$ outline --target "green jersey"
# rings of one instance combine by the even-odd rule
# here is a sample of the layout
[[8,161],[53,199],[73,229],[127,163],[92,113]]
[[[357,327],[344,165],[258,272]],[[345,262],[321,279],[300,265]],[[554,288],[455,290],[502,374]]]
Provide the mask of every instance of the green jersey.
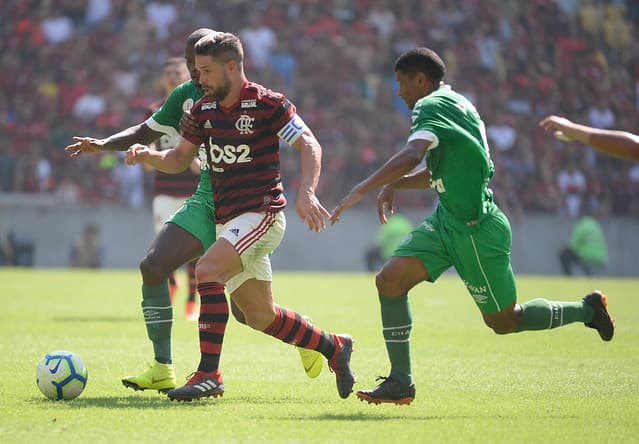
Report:
[[[180,136],[179,122],[184,112],[188,112],[197,101],[203,96],[203,92],[197,89],[192,80],[188,80],[175,88],[170,94],[160,109],[155,112],[145,123],[150,128],[155,131],[163,133],[172,139],[179,140]],[[203,147],[200,147],[199,157],[200,159],[200,179],[195,194],[203,197],[208,201],[212,201],[212,189],[208,164]],[[176,142],[173,146],[177,146]]]
[[415,104],[412,114],[412,124],[408,140],[427,140],[431,142],[426,157],[426,162],[431,174],[430,186],[438,192],[439,202],[437,211],[446,223],[465,232],[475,231],[476,227],[484,217],[496,210],[488,183],[494,172],[494,166],[490,158],[484,124],[473,104],[461,95],[455,92],[447,85],[443,85],[436,90],[421,99]]

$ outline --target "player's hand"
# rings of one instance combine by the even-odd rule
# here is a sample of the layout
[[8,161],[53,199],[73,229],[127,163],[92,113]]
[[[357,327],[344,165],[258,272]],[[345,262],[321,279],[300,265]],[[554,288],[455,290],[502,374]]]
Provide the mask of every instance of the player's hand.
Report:
[[100,151],[105,141],[89,137],[73,137],[74,143],[69,145],[65,147],[65,151],[70,154],[71,157],[76,157],[82,154],[86,154],[95,153]]
[[311,231],[318,232],[326,228],[326,219],[331,215],[322,205],[318,199],[313,193],[307,192],[299,192],[296,203],[296,208],[298,215],[302,221],[306,223]]
[[148,156],[151,149],[147,146],[139,144],[133,144],[125,153],[125,163],[128,165],[135,165],[140,163],[144,163]]
[[573,140],[566,135],[567,130],[573,125],[573,122],[565,118],[558,116],[552,115],[547,117],[540,121],[539,126],[548,131],[553,131],[554,137],[560,140],[567,141]]
[[380,223],[384,224],[388,223],[387,222],[386,210],[390,214],[394,213],[393,205],[395,188],[390,184],[383,186],[377,197],[378,215]]
[[180,120],[180,129],[182,135],[192,135],[198,137],[202,137],[203,133],[202,128],[200,128],[199,124],[190,112],[185,112],[182,116]]
[[343,198],[333,210],[331,215],[329,219],[332,225],[339,221],[341,213],[345,210],[349,208],[354,205],[361,200],[364,194],[359,191],[358,187],[355,187]]

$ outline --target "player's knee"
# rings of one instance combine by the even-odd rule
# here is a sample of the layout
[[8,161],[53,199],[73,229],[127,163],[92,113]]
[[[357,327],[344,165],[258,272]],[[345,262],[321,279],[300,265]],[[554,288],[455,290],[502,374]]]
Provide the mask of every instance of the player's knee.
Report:
[[396,294],[398,285],[395,279],[392,278],[392,274],[383,269],[377,273],[375,282],[377,290],[379,294],[385,295]]
[[222,264],[220,264],[214,259],[201,257],[197,262],[195,269],[195,275],[197,283],[212,282],[226,282],[227,278],[224,272],[224,268]]
[[242,314],[245,320],[245,324],[250,327],[258,331],[264,332],[272,323],[275,317],[275,313],[273,313],[261,310],[249,310]]
[[237,321],[238,322],[242,324],[247,324],[246,318],[244,314],[239,308],[232,300],[231,303],[231,311],[233,316]]
[[139,267],[144,284],[157,285],[167,280],[171,270],[165,270],[162,262],[153,251],[149,251],[141,261]]
[[484,321],[487,326],[492,329],[495,334],[502,335],[513,333],[518,331],[518,327],[515,322],[509,319],[503,318],[484,318]]

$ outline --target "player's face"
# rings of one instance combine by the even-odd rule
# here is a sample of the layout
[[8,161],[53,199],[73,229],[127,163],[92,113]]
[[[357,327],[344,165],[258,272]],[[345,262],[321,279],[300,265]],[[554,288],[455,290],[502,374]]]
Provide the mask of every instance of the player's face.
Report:
[[231,81],[227,71],[227,67],[230,62],[224,62],[217,60],[210,56],[206,55],[197,55],[195,58],[195,65],[200,74],[199,80],[201,87],[206,95],[211,99],[218,102],[224,100],[228,95],[231,89]]
[[399,86],[398,94],[404,101],[411,110],[412,110],[418,100],[425,96],[428,91],[424,82],[424,78],[423,74],[408,74],[397,71],[395,74],[396,80]]
[[185,64],[181,63],[175,63],[169,65],[165,67],[163,72],[162,83],[164,87],[168,92],[172,90],[186,80],[188,76]]
[[195,54],[193,46],[187,46],[185,50],[185,58],[187,69],[192,80],[194,84],[197,88],[201,88],[199,81],[199,73],[195,66]]

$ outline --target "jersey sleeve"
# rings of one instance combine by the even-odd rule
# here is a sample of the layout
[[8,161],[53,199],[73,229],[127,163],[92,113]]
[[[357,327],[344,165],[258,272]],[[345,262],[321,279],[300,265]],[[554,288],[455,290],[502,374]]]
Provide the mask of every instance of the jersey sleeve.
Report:
[[413,110],[411,118],[412,119],[412,123],[408,139],[408,142],[415,140],[425,140],[430,142],[428,149],[436,148],[439,144],[439,139],[431,122],[432,122],[432,118],[435,114],[435,105],[425,100],[418,101]]
[[293,144],[302,133],[303,133],[306,126],[301,117],[297,115],[295,105],[282,95],[269,120],[271,121],[271,128],[276,132],[278,137],[289,144]]
[[170,94],[160,109],[153,113],[145,122],[148,127],[155,131],[163,133],[173,137],[180,135],[179,126],[179,121],[183,114],[182,103],[184,102],[185,84],[183,83],[175,88]]

